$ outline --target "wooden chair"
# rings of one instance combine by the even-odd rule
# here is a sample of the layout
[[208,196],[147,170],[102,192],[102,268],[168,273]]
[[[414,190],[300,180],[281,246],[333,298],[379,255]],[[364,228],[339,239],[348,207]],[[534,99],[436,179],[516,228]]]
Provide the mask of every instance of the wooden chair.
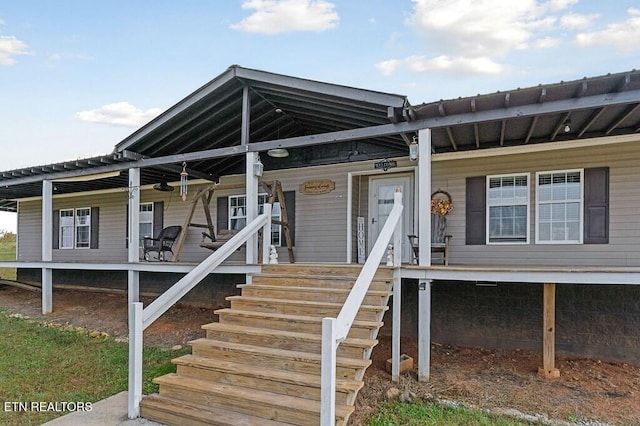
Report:
[[142,241],[143,243],[143,258],[146,260],[151,260],[151,256],[150,253],[154,252],[158,252],[156,260],[161,261],[165,261],[166,252],[169,252],[173,254],[172,246],[182,231],[182,226],[170,226],[165,228],[154,238],[148,237],[144,237]]
[[[442,260],[445,267],[449,262],[449,246],[452,235],[445,234],[446,226],[446,220],[443,216],[432,214],[431,217],[431,253],[442,253]],[[412,264],[418,264],[419,254],[419,241],[418,236],[411,234],[408,237],[411,248],[412,260]]]

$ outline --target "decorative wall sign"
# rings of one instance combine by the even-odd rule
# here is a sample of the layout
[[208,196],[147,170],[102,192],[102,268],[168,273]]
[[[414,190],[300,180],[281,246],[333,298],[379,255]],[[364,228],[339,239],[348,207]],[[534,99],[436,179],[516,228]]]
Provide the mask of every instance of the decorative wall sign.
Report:
[[324,194],[332,192],[335,188],[335,182],[331,180],[325,179],[320,180],[315,180],[307,181],[299,185],[299,191],[304,194]]
[[366,259],[365,232],[365,218],[358,215],[357,220],[357,242],[358,264],[364,264]]
[[397,161],[393,160],[384,159],[384,160],[374,163],[374,168],[377,169],[382,169],[386,171],[390,168],[398,167],[397,166]]

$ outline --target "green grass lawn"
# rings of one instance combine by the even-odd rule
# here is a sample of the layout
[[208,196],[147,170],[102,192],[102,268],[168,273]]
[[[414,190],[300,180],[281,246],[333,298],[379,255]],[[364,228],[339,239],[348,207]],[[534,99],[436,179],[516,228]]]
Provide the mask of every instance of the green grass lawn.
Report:
[[[109,337],[92,337],[82,332],[47,327],[35,321],[9,317],[7,311],[0,308],[0,382],[0,425],[38,425],[65,413],[14,412],[6,410],[6,404],[14,402],[95,402],[127,389],[128,371],[128,347],[126,343],[119,343]],[[156,392],[158,388],[150,382],[152,378],[176,370],[169,360],[185,353],[188,349],[175,352],[151,348],[144,348],[144,390],[145,394]]]
[[[0,261],[16,261],[15,255],[16,245],[15,241],[0,241]],[[16,268],[0,268],[0,278],[5,279],[16,280]]]
[[509,417],[492,415],[482,412],[459,407],[451,407],[433,403],[404,403],[392,402],[384,405],[367,421],[366,426],[394,426],[398,425],[409,426],[439,426],[443,425],[450,426],[521,426],[536,424],[527,421],[515,419]]
[[[4,309],[0,308],[0,391],[0,425],[38,425],[66,413],[45,413],[34,411],[15,411],[11,409],[19,403],[46,403],[95,402],[127,389],[128,371],[128,344],[116,342],[112,337],[91,337],[87,332],[47,326],[39,321],[13,317]],[[428,403],[401,404],[397,403],[386,403],[367,422],[367,426],[422,425],[499,425],[504,426],[529,425],[533,423],[494,416],[462,408],[454,408]],[[143,394],[157,393],[157,386],[151,383],[152,378],[175,371],[175,366],[170,363],[171,359],[189,352],[188,347],[176,352],[147,347],[144,352]]]

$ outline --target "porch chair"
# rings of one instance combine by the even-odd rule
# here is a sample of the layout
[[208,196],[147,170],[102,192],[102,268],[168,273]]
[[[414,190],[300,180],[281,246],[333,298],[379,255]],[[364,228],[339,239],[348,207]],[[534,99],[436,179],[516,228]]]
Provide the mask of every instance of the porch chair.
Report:
[[158,252],[156,260],[161,261],[166,261],[166,252],[170,252],[172,255],[174,254],[172,248],[175,241],[182,231],[182,226],[170,226],[165,228],[154,238],[148,237],[144,237],[142,241],[143,243],[143,258],[146,260],[151,260],[151,256],[150,253],[154,252]]
[[[445,234],[446,226],[446,221],[444,221],[442,216],[431,214],[431,253],[442,253],[442,257],[443,265],[447,266],[449,261],[449,246],[452,235]],[[412,264],[418,264],[419,254],[419,241],[418,236],[411,234],[408,237],[411,248],[412,260]]]

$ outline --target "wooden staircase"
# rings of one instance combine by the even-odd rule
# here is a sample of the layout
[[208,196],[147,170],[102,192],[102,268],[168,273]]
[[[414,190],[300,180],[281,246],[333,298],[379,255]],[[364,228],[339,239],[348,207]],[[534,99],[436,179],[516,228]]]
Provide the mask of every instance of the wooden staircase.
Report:
[[[254,276],[251,285],[241,285],[242,295],[228,297],[232,307],[218,310],[219,322],[205,325],[206,337],[190,342],[193,353],[173,360],[178,372],[154,379],[160,387],[159,393],[145,397],[141,403],[141,416],[167,425],[316,425],[320,423],[320,384],[321,322],[323,317],[336,317],[362,267],[357,265],[281,264],[263,266],[261,273]],[[370,357],[392,291],[392,269],[380,267],[348,336],[337,348],[336,425],[345,425],[354,409],[357,392],[362,388],[364,372],[371,362]]]

